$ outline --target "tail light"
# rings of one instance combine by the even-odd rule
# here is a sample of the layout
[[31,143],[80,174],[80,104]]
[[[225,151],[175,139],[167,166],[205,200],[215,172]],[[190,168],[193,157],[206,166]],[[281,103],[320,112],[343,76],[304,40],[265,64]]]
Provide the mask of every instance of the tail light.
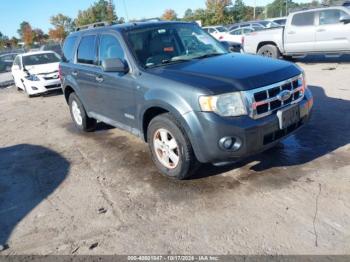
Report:
[[221,36],[220,35],[219,40],[221,40],[225,37]]
[[245,41],[245,37],[243,36],[242,35],[241,42],[242,47],[243,46]]
[[61,65],[59,65],[58,74],[60,80],[62,81],[62,72]]

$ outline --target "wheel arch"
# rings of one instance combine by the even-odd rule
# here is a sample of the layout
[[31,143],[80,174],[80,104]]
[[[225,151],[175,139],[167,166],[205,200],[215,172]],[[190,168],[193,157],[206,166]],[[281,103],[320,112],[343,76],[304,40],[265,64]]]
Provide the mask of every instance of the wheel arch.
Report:
[[142,115],[142,131],[143,137],[145,142],[147,142],[147,129],[152,119],[161,114],[165,113],[169,113],[179,121],[179,122],[186,133],[186,134],[190,139],[189,128],[189,127],[181,113],[176,108],[169,104],[161,102],[155,103],[153,101],[152,105],[148,105],[150,106],[144,108]]
[[264,42],[260,42],[257,47],[256,52],[257,54],[259,50],[259,49],[264,46],[267,45],[271,45],[276,46],[279,50],[280,52],[280,49],[278,45],[277,46],[276,42],[272,41],[262,41]]
[[64,89],[64,96],[67,103],[68,105],[69,101],[69,97],[71,93],[75,93],[75,90],[69,85],[67,85]]

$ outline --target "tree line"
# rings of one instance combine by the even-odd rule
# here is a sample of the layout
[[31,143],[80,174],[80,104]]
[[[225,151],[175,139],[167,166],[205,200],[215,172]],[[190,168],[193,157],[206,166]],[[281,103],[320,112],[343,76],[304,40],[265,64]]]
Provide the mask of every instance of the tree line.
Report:
[[[164,20],[199,21],[205,26],[210,25],[223,25],[232,24],[237,22],[283,16],[287,15],[290,10],[298,8],[317,7],[323,4],[331,5],[338,0],[321,0],[322,2],[314,0],[310,3],[302,4],[297,3],[292,0],[275,0],[271,3],[265,6],[258,6],[256,7],[248,6],[241,0],[206,0],[205,7],[193,10],[188,8],[180,19],[177,13],[172,9],[166,9],[160,18]],[[117,16],[116,8],[112,0],[96,0],[88,9],[79,11],[77,17],[74,19],[65,15],[60,13],[51,17],[50,20],[52,27],[47,34],[38,28],[33,28],[29,22],[23,20],[17,32],[20,38],[13,37],[10,39],[0,32],[0,48],[7,47],[17,47],[19,42],[23,42],[25,46],[30,47],[36,43],[40,45],[49,41],[62,42],[69,33],[73,31],[75,27],[102,21],[117,23],[125,23],[124,18]]]

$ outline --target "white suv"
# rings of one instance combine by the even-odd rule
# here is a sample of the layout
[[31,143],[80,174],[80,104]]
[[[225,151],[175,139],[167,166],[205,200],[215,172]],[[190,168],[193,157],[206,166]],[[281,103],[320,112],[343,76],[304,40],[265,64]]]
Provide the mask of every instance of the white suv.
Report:
[[28,96],[45,93],[49,91],[62,88],[59,77],[59,63],[61,59],[55,52],[49,51],[40,51],[38,52],[33,52],[17,55],[14,61],[11,69],[15,84],[18,89],[22,89],[26,92]]

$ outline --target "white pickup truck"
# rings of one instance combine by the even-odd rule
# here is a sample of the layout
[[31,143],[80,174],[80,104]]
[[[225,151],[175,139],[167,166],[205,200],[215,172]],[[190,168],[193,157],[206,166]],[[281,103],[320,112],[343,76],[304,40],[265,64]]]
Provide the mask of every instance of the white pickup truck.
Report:
[[327,54],[339,54],[350,53],[350,9],[340,6],[320,8],[295,12],[290,14],[287,19],[285,26],[274,29],[269,29],[250,33],[245,36],[243,49],[245,53],[257,54],[274,58],[284,57],[301,56],[312,53]]

